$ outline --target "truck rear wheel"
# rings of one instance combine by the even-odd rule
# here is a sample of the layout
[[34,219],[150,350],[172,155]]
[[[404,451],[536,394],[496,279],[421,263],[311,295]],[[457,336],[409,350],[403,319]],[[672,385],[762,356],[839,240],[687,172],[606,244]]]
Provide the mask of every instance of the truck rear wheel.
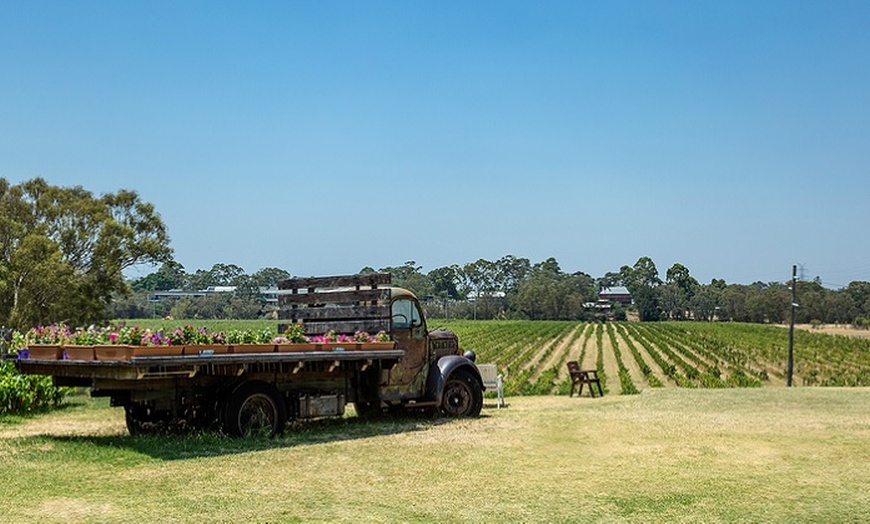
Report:
[[249,382],[241,386],[232,393],[225,407],[223,426],[225,433],[233,436],[242,437],[273,436],[282,433],[287,420],[286,407],[283,399],[273,387],[265,383],[259,382]]
[[125,406],[125,420],[128,431],[131,436],[136,436],[148,433],[146,423],[140,409],[134,406]]
[[151,410],[143,406],[129,405],[125,407],[125,420],[128,431],[131,436],[135,436],[153,434],[166,431],[169,427],[170,418],[167,413],[162,413]]
[[447,379],[444,386],[441,403],[438,410],[442,415],[450,417],[474,417],[479,416],[483,403],[482,387],[479,381],[467,371],[458,368]]

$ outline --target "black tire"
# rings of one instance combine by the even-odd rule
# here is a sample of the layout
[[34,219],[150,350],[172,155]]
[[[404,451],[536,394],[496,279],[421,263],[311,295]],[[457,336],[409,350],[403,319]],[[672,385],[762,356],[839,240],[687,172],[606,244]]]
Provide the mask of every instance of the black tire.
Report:
[[125,406],[125,420],[128,431],[131,436],[137,436],[146,433],[145,424],[139,416],[137,408],[133,406]]
[[232,436],[241,437],[259,437],[274,436],[282,433],[287,420],[286,406],[283,399],[273,387],[265,383],[259,382],[249,382],[242,385],[233,392],[226,403],[223,416],[223,426],[224,432]]
[[476,417],[480,415],[483,403],[482,385],[472,374],[465,370],[457,369],[447,379],[443,389],[439,412],[443,416],[455,418],[466,417]]

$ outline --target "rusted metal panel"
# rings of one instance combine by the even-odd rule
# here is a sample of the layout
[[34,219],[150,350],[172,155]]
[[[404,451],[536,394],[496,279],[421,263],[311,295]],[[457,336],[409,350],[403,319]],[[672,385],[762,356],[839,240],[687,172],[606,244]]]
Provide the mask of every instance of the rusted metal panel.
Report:
[[365,274],[338,276],[322,277],[297,278],[284,280],[278,283],[278,288],[282,290],[289,289],[314,289],[348,287],[374,287],[382,285],[387,285],[391,283],[391,275],[388,273],[374,273],[370,274]]
[[390,289],[365,289],[359,290],[313,293],[289,294],[278,294],[278,302],[280,306],[316,306],[326,304],[352,304],[364,302],[378,302],[390,300]]

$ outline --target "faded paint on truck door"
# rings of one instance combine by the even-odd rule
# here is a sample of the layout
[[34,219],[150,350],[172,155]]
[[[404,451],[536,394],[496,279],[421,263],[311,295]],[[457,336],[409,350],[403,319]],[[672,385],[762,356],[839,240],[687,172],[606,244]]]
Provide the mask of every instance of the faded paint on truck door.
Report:
[[382,398],[387,399],[408,397],[418,398],[422,393],[424,389],[428,372],[428,334],[424,319],[418,301],[404,297],[399,297],[392,301],[391,308],[392,337],[396,342],[397,348],[405,350],[405,354],[392,369],[385,373],[382,390]]

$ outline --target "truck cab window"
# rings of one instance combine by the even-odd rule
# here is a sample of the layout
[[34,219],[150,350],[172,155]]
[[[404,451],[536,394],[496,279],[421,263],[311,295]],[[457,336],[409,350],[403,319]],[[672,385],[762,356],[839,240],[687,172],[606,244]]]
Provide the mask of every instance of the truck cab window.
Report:
[[392,306],[392,323],[393,329],[410,329],[422,325],[422,317],[416,304],[410,300],[396,300]]

